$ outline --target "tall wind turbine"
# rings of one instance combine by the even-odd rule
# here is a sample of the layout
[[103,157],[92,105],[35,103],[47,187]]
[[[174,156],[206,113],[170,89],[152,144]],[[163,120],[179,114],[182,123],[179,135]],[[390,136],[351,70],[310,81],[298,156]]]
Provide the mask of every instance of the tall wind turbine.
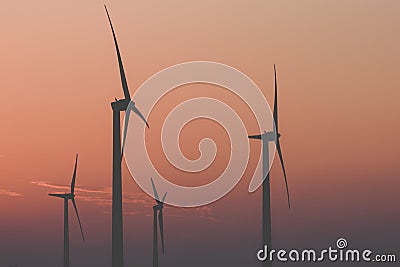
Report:
[[84,241],[84,236],[82,227],[78,212],[77,206],[76,206],[74,190],[75,188],[76,175],[78,158],[78,154],[77,153],[76,158],[75,165],[71,183],[71,189],[70,193],[58,194],[49,194],[49,195],[54,197],[63,198],[64,200],[64,263],[63,267],[69,267],[69,233],[68,212],[68,200],[71,200],[74,207],[79,224],[81,232],[82,238]]
[[[262,141],[263,169],[263,176],[262,193],[262,242],[263,242],[262,246],[267,245],[270,250],[272,245],[271,238],[271,213],[270,190],[269,160],[269,151],[268,146],[269,142],[274,142],[279,156],[284,176],[287,194],[288,204],[290,210],[290,199],[287,180],[286,175],[279,139],[281,135],[278,129],[278,114],[277,91],[277,86],[276,69],[274,64],[275,89],[274,108],[273,114],[274,122],[275,126],[273,132],[266,132],[265,130],[263,134],[257,135],[247,136],[251,139],[257,139]],[[272,262],[268,260],[264,262],[265,266],[272,266]]]
[[[156,205],[153,206],[153,267],[158,267],[158,235],[157,224],[159,224],[160,234],[161,238],[162,252],[164,255],[164,243],[163,212],[162,214],[165,199],[167,194],[167,192],[166,191],[162,199],[163,200],[160,200],[155,186],[152,178],[151,177],[152,188],[153,186],[154,196],[156,201]],[[157,215],[157,210],[158,212],[158,218]]]
[[[148,128],[149,126],[145,118],[136,107],[134,102],[131,99],[126,78],[120,53],[116,37],[112,23],[106,5],[105,8],[112,32],[118,60],[121,82],[125,98],[111,103],[113,114],[113,161],[112,194],[112,267],[123,267],[123,233],[122,210],[122,192],[121,169],[121,165],[123,152],[128,126],[130,114],[131,111],[135,112],[145,123]],[[121,145],[120,112],[125,111],[124,135],[122,149]]]

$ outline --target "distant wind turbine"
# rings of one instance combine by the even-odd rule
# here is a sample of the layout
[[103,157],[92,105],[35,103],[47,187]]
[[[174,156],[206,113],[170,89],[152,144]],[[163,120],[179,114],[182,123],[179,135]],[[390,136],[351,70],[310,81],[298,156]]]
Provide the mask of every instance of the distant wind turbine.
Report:
[[78,154],[77,153],[76,158],[75,165],[71,183],[71,189],[70,193],[58,194],[49,194],[49,195],[54,197],[63,198],[64,200],[64,263],[63,267],[69,267],[69,233],[68,212],[68,200],[71,200],[74,207],[79,224],[81,232],[82,238],[84,241],[84,236],[82,227],[78,212],[77,206],[76,206],[74,190],[75,188],[76,175],[78,158]]
[[[271,213],[270,190],[269,162],[269,155],[268,142],[274,142],[279,156],[284,176],[287,194],[288,204],[290,210],[290,198],[288,186],[282,153],[280,145],[279,139],[281,135],[278,130],[278,114],[277,91],[277,87],[276,68],[274,64],[275,89],[274,108],[273,114],[274,122],[275,126],[273,132],[268,132],[264,131],[261,135],[256,135],[248,136],[248,138],[262,140],[263,169],[262,204],[262,246],[267,245],[270,250],[272,245],[271,236]],[[268,260],[264,262],[265,266],[272,266],[272,262]]]
[[[155,186],[152,178],[151,177],[152,188],[153,187],[154,195],[156,202],[156,204],[157,205],[153,206],[153,267],[158,267],[158,235],[157,224],[159,224],[161,240],[162,250],[163,255],[164,253],[164,237],[163,216],[163,209],[164,203],[167,193],[166,191],[161,201],[160,199]],[[157,219],[157,210],[158,212],[158,222]]]
[[[122,198],[121,163],[124,149],[130,114],[131,111],[135,112],[145,123],[148,128],[149,126],[145,118],[136,107],[134,102],[131,99],[126,78],[120,53],[116,37],[112,23],[106,5],[105,8],[112,32],[118,60],[121,81],[125,99],[117,100],[111,103],[113,111],[113,158],[112,207],[112,267],[123,267],[123,233],[122,210]],[[125,120],[123,138],[123,144],[121,149],[121,138],[120,113],[125,110]]]

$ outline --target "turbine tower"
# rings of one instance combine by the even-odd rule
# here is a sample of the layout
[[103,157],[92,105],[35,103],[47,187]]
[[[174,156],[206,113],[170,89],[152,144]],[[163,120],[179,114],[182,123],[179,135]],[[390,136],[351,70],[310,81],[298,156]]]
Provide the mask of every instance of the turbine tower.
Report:
[[[135,112],[145,123],[148,128],[149,126],[145,118],[136,107],[134,102],[131,99],[120,53],[116,37],[112,23],[106,5],[105,7],[108,19],[112,32],[118,60],[121,82],[125,98],[111,103],[113,114],[113,165],[112,188],[112,267],[123,267],[123,233],[122,210],[122,192],[121,169],[122,158],[128,126],[130,114],[131,111]],[[121,145],[120,112],[125,111],[124,135],[122,149]]]
[[[267,244],[269,251],[272,247],[271,236],[271,213],[270,190],[269,161],[269,151],[268,146],[269,142],[274,142],[279,156],[284,176],[287,194],[289,210],[290,208],[290,199],[287,180],[286,175],[279,139],[281,135],[278,130],[278,115],[277,92],[277,86],[276,69],[274,64],[275,89],[274,106],[273,117],[275,126],[273,132],[266,132],[265,130],[263,134],[257,135],[248,136],[248,138],[253,139],[257,139],[262,141],[263,169],[263,176],[266,175],[266,177],[263,177],[262,192],[262,243],[263,241],[262,247]],[[267,260],[262,264],[269,267],[272,266],[272,261]]]
[[69,267],[69,233],[68,212],[68,200],[71,200],[74,207],[79,224],[83,241],[84,241],[84,236],[79,216],[78,211],[75,200],[75,195],[74,193],[76,176],[77,167],[78,155],[77,153],[76,158],[75,164],[71,185],[71,189],[70,193],[58,194],[49,194],[49,195],[54,197],[63,198],[64,200],[64,263],[63,267]]
[[[153,186],[154,196],[156,201],[156,205],[153,206],[153,267],[158,267],[158,235],[157,224],[159,224],[160,234],[161,238],[162,252],[164,255],[164,240],[163,219],[163,212],[162,214],[165,199],[167,194],[167,191],[163,196],[162,200],[160,200],[155,186],[152,178],[151,177],[152,188]],[[158,218],[157,215],[157,210],[158,212]]]

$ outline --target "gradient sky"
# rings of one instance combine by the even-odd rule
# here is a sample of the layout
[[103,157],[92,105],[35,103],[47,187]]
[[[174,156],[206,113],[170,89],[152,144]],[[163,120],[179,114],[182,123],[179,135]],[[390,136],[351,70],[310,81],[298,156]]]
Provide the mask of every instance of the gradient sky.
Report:
[[[398,164],[400,149],[399,105],[400,35],[400,2],[395,0],[284,1],[211,1],[132,1],[106,1],[120,45],[131,94],[151,75],[171,65],[194,60],[216,61],[235,67],[255,81],[271,104],[273,95],[273,63],[278,65],[281,140],[292,198],[292,210],[288,212],[282,173],[276,161],[271,170],[272,187],[273,241],[275,246],[284,248],[329,247],[340,237],[346,237],[352,247],[371,248],[383,253],[399,253],[400,170]],[[2,2],[0,21],[1,28],[0,71],[0,173],[0,266],[62,266],[62,201],[48,197],[47,193],[65,191],[71,179],[75,154],[79,153],[77,201],[87,240],[81,243],[78,223],[70,213],[71,266],[111,266],[111,162],[112,116],[110,103],[115,97],[122,98],[114,45],[102,1],[94,0],[78,1],[20,0]],[[247,189],[255,163],[255,156],[238,186],[226,197],[208,206],[195,209],[165,208],[166,254],[159,259],[162,266],[248,266],[256,264],[255,253],[260,247],[260,190],[250,195]],[[152,200],[138,188],[123,165],[125,262],[127,266],[151,266],[152,233]],[[196,157],[198,138],[214,136],[221,152],[228,142],[218,134],[222,129],[206,120],[189,126],[182,140],[186,156]],[[220,155],[216,166],[196,178],[207,179],[223,170],[226,156]],[[171,101],[191,96],[183,87],[174,93],[182,98],[170,96],[159,108],[165,111],[171,109]],[[161,120],[155,116],[148,121],[155,128],[160,127]],[[246,108],[234,101],[230,104],[247,113]],[[205,86],[200,95],[214,90]],[[194,138],[188,138],[191,132],[200,133]],[[226,104],[233,99],[226,95]],[[206,125],[211,131],[202,131]]]

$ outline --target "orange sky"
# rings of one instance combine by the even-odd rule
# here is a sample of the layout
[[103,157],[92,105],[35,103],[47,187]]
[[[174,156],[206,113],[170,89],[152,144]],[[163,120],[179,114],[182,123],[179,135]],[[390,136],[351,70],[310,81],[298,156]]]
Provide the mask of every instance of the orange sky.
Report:
[[[273,95],[273,63],[278,66],[281,141],[294,207],[288,213],[282,175],[276,161],[272,169],[274,226],[277,243],[283,246],[294,244],[311,244],[298,241],[315,232],[320,233],[322,245],[335,240],[342,234],[354,235],[354,242],[368,241],[367,232],[383,248],[394,248],[400,221],[398,214],[400,186],[397,160],[400,150],[399,104],[400,36],[400,2],[395,0],[301,1],[187,1],[170,0],[166,1],[112,1],[107,4],[118,38],[131,93],[150,76],[168,66],[192,60],[216,61],[235,67],[255,81],[271,104]],[[111,101],[122,96],[114,47],[102,0],[56,2],[46,0],[32,1],[3,2],[1,15],[0,84],[0,210],[2,217],[0,232],[11,245],[1,244],[0,265],[11,264],[18,260],[15,251],[31,255],[32,246],[22,245],[27,234],[33,239],[43,236],[43,244],[55,244],[53,256],[46,258],[45,245],[34,250],[37,255],[27,256],[33,262],[55,265],[62,251],[62,203],[47,197],[47,193],[60,190],[31,183],[40,181],[55,185],[68,185],[72,174],[74,155],[79,151],[78,186],[102,192],[83,192],[78,203],[88,240],[86,245],[81,245],[75,217],[71,219],[71,237],[76,266],[95,263],[79,252],[76,248],[85,248],[89,256],[103,250],[103,261],[109,261],[110,215],[107,190],[111,185]],[[179,248],[190,238],[200,239],[207,227],[219,232],[220,224],[230,224],[219,236],[209,239],[217,248],[230,232],[245,228],[258,229],[259,192],[249,196],[246,189],[251,178],[248,174],[230,195],[205,209],[189,210],[170,209],[169,233],[175,236],[172,247]],[[124,166],[124,191],[127,197],[125,228],[127,249],[140,250],[139,243],[150,249],[150,235],[146,208],[152,201],[138,189]],[[191,223],[198,227],[199,234],[189,237],[177,229],[188,230]],[[212,171],[215,175],[223,169],[224,155]],[[252,230],[248,239],[256,242],[258,231]],[[196,152],[193,142],[187,150],[188,154]],[[201,124],[192,126],[188,132],[205,127]],[[33,221],[29,227],[22,223],[28,219]],[[173,265],[172,256],[166,256],[166,261]],[[200,250],[208,239],[198,242]],[[127,262],[139,261],[128,256]],[[150,118],[150,124],[160,122]]]

